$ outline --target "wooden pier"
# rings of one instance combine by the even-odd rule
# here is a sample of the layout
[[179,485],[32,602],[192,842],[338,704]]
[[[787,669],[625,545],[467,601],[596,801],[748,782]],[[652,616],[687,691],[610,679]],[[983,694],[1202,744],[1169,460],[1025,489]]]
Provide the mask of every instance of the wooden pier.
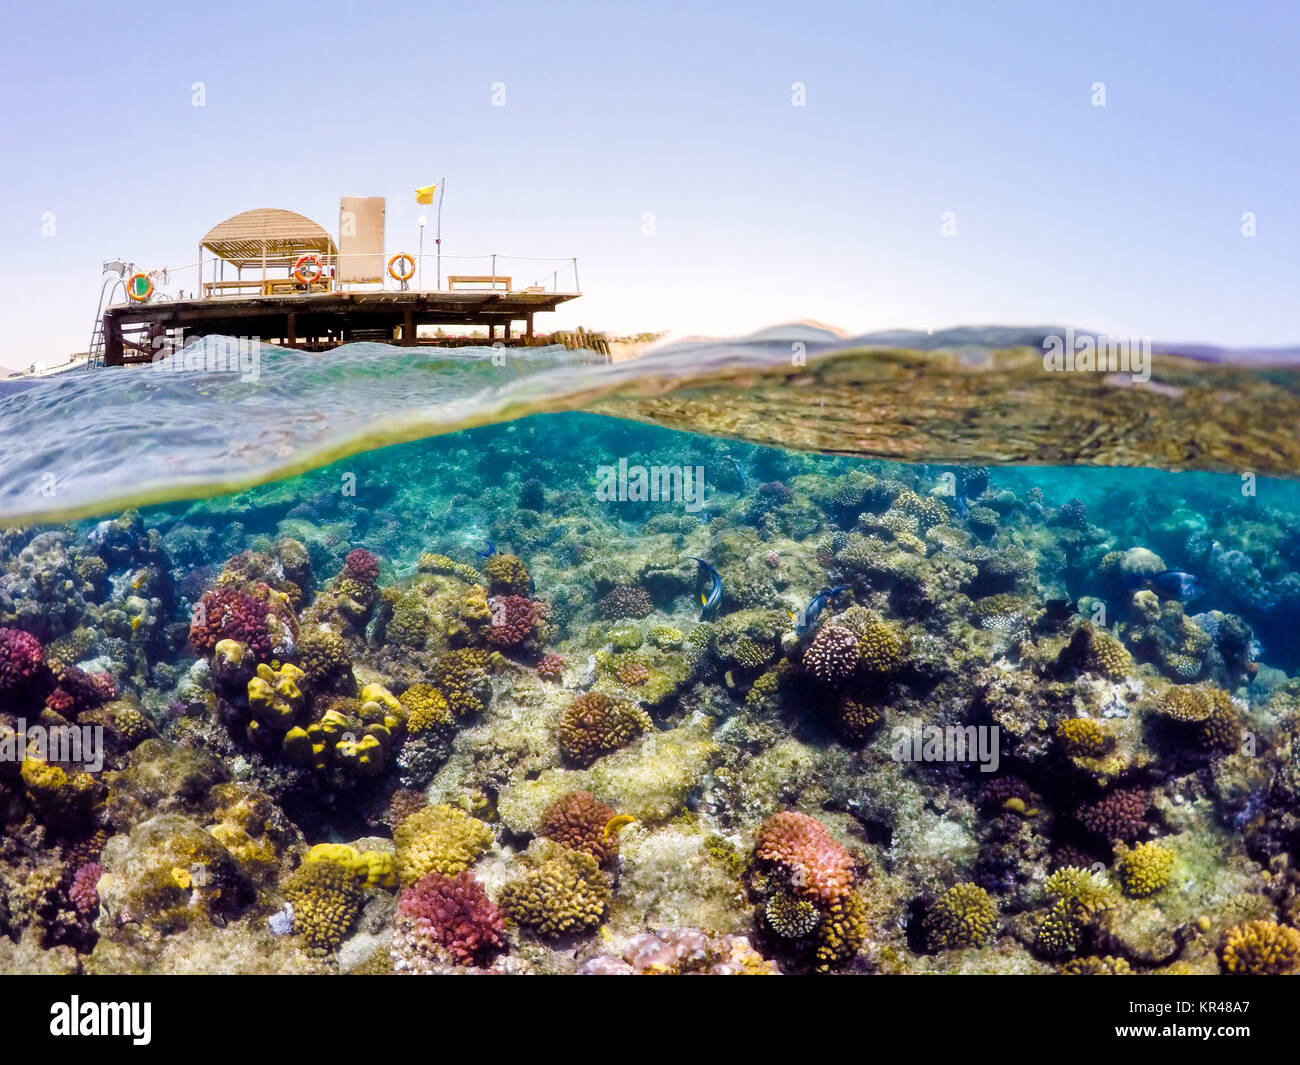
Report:
[[420,326],[480,326],[488,329],[488,342],[531,344],[534,336],[534,314],[552,310],[580,294],[537,291],[463,290],[450,291],[349,291],[152,301],[107,307],[103,314],[103,362],[110,367],[151,361],[166,340],[174,351],[191,338],[213,335],[258,339],[290,348],[321,350],[354,341],[378,341],[410,346],[441,343],[438,338],[417,336]]

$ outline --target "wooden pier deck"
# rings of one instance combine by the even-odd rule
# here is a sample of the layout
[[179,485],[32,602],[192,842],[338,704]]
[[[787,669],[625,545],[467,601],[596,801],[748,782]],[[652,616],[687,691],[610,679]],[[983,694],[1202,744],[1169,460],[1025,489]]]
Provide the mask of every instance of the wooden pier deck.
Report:
[[[111,306],[103,312],[104,365],[113,366],[152,361],[159,338],[169,337],[176,346],[194,336],[217,335],[258,339],[288,347],[321,350],[352,341],[377,340],[405,345],[438,342],[431,338],[417,339],[419,326],[487,326],[490,341],[529,343],[533,338],[535,313],[553,310],[580,293],[479,290],[434,291],[367,291],[169,300]],[[523,324],[522,336],[512,333],[515,322]]]

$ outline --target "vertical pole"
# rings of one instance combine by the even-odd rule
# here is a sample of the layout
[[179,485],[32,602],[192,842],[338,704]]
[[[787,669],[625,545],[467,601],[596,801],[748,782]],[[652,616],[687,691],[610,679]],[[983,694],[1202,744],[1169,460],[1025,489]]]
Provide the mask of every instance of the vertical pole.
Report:
[[414,312],[413,308],[409,307],[404,310],[404,315],[402,331],[402,344],[408,346],[414,346],[416,343],[416,329],[414,321]]
[[441,178],[438,188],[438,203],[436,215],[436,253],[437,275],[436,287],[439,292],[441,289],[441,268],[440,264],[441,254],[441,213],[442,205],[445,194],[445,178]]
[[286,346],[293,349],[296,345],[296,312],[290,310],[287,314],[286,329]]
[[533,312],[530,311],[527,315],[526,324],[526,343],[531,346],[534,339],[534,323]]
[[419,226],[419,245],[417,275],[417,287],[423,292],[422,274],[423,254],[422,250],[423,244],[423,231],[424,227],[423,220]]
[[573,270],[575,278],[575,292],[581,292],[580,285],[578,281],[578,274],[576,258],[575,256],[572,260]]

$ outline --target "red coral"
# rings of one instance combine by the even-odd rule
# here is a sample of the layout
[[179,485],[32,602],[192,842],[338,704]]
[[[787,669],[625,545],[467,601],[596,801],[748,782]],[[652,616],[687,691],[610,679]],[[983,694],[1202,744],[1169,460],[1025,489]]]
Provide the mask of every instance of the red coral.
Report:
[[565,663],[563,657],[554,653],[548,653],[542,657],[536,668],[538,675],[546,679],[559,679],[562,675]]
[[1094,802],[1082,804],[1075,810],[1075,819],[1088,831],[1110,842],[1132,842],[1145,833],[1147,827],[1145,818],[1148,801],[1147,792],[1137,788],[1120,788],[1112,791]]
[[342,576],[356,580],[367,585],[373,585],[378,577],[380,569],[380,562],[374,554],[363,548],[356,548],[349,552],[345,560]]
[[424,939],[449,952],[459,965],[479,964],[505,945],[504,923],[499,911],[487,896],[482,886],[466,869],[454,877],[432,872],[402,891],[399,903],[400,911],[412,920],[416,939]]
[[272,654],[272,642],[267,626],[267,619],[270,612],[268,603],[232,588],[219,588],[204,593],[189,630],[189,640],[196,649],[209,654],[222,639],[232,639],[246,644],[259,661],[269,661]]
[[44,655],[41,643],[32,635],[22,630],[0,627],[0,693],[16,695],[31,688],[44,673]]
[[540,604],[525,597],[514,595],[492,597],[488,600],[493,620],[487,634],[488,641],[497,646],[512,647],[522,643],[531,633],[540,615]]
[[55,678],[58,686],[46,697],[45,705],[56,712],[65,715],[71,712],[80,712],[95,708],[117,697],[116,686],[111,676],[105,672],[90,674],[76,667],[56,669]]
[[617,855],[619,839],[617,833],[606,834],[604,829],[616,812],[586,791],[574,791],[563,796],[544,811],[539,830],[541,835],[574,850],[584,851],[603,863]]
[[771,817],[760,826],[755,845],[755,859],[775,865],[788,875],[792,887],[797,894],[830,903],[846,895],[852,886],[854,875],[854,862],[844,847],[833,838],[822,824],[813,817],[794,811],[784,811]]
[[79,866],[74,874],[67,894],[80,914],[87,915],[98,911],[100,902],[97,890],[97,883],[103,872],[102,866],[97,862],[91,861]]

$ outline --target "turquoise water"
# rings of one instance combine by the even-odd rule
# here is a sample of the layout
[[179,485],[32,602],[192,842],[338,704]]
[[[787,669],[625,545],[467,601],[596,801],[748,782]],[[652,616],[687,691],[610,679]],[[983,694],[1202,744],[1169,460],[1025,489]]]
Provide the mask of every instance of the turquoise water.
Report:
[[[1297,910],[1289,880],[1261,875],[1295,854],[1293,737],[1300,699],[1300,499],[1289,428],[1272,420],[1295,397],[1291,369],[1244,370],[1215,358],[1157,361],[1152,386],[1032,375],[1034,332],[943,336],[919,352],[915,335],[846,343],[813,332],[681,347],[609,367],[558,349],[417,351],[358,344],[323,357],[270,349],[240,372],[104,371],[1,393],[0,674],[0,742],[33,723],[100,729],[101,766],[53,756],[0,762],[10,848],[0,856],[0,971],[603,972],[1219,972],[1244,963],[1228,945],[1271,935],[1286,949]],[[899,739],[925,728],[971,730],[980,758]]]

